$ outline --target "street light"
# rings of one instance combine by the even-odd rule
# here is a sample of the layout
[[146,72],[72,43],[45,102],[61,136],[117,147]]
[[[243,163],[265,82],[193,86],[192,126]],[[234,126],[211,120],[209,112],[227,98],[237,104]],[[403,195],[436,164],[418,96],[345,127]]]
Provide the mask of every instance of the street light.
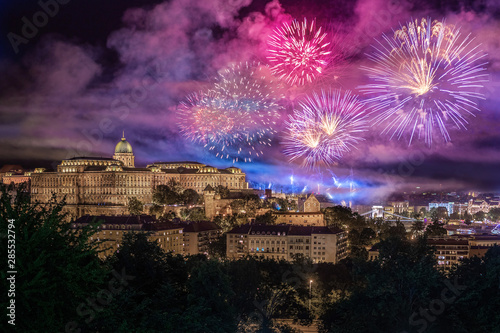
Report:
[[312,292],[312,286],[313,280],[310,280],[309,283],[310,285],[309,292],[310,290],[309,297],[310,295],[309,300],[309,311],[311,310],[311,306]]

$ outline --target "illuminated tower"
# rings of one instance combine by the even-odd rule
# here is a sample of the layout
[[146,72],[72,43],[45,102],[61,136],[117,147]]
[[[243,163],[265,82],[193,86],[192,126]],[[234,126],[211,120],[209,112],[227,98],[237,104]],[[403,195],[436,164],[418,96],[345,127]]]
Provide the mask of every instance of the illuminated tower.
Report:
[[125,140],[124,133],[123,134],[121,141],[116,145],[115,150],[115,154],[113,155],[113,159],[118,160],[123,162],[124,166],[129,167],[135,167],[134,162],[134,156],[133,152],[132,147],[128,141]]

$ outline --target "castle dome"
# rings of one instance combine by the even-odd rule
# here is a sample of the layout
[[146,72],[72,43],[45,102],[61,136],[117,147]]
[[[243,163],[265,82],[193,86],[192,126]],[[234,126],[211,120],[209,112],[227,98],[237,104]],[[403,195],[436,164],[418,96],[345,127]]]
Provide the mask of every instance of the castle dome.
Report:
[[133,153],[132,147],[130,143],[125,139],[124,134],[120,142],[118,142],[115,148],[115,154],[118,153]]

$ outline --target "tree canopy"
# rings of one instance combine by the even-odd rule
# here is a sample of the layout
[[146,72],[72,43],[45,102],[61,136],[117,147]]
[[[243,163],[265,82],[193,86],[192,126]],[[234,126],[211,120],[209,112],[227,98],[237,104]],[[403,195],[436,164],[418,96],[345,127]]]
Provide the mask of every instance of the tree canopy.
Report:
[[[0,185],[0,228],[2,248],[7,249],[8,244],[15,244],[15,252],[14,267],[7,267],[7,260],[2,260],[1,279],[2,288],[6,293],[9,288],[6,272],[15,270],[15,284],[16,330],[20,332],[65,332],[65,326],[76,327],[87,317],[81,314],[87,306],[87,298],[95,299],[96,295],[109,278],[109,271],[97,256],[97,244],[89,239],[97,231],[98,221],[80,230],[73,229],[63,212],[64,202],[57,202],[54,197],[49,203],[31,205],[28,198],[19,191],[15,199]],[[2,297],[1,308],[6,309],[9,301],[6,297]],[[2,325],[6,325],[7,320],[4,316]],[[14,243],[7,241],[14,238]],[[15,234],[15,238],[7,237]]]

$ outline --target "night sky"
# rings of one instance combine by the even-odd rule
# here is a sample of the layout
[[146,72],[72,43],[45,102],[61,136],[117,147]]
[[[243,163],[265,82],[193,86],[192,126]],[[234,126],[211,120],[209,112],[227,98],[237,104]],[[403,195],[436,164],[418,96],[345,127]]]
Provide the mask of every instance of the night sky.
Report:
[[[488,81],[482,91],[486,99],[478,102],[479,111],[467,118],[467,130],[450,127],[451,143],[436,139],[430,148],[418,140],[409,146],[407,138],[391,140],[375,125],[363,134],[364,141],[340,160],[338,164],[313,171],[302,168],[300,162],[290,163],[283,153],[282,139],[283,121],[275,128],[278,133],[264,156],[249,163],[235,163],[247,173],[248,180],[276,190],[291,190],[290,175],[294,177],[294,191],[317,191],[330,193],[335,200],[345,199],[352,181],[359,201],[379,199],[395,191],[430,190],[459,190],[500,191],[500,2],[496,1],[349,0],[313,1],[213,0],[131,1],[73,0],[48,9],[54,14],[31,35],[14,48],[8,37],[10,31],[22,37],[23,16],[30,22],[41,8],[37,1],[15,0],[0,3],[0,164],[21,164],[25,167],[54,166],[55,161],[76,156],[111,156],[124,129],[127,140],[133,145],[137,167],[156,161],[193,160],[220,167],[233,165],[232,160],[220,160],[180,135],[175,116],[177,105],[189,94],[209,86],[217,72],[230,64],[248,61],[266,62],[267,37],[279,23],[293,19],[314,19],[334,35],[341,58],[325,78],[301,90],[297,97],[322,88],[349,89],[359,94],[358,87],[367,81],[360,67],[367,64],[367,56],[375,41],[410,20],[428,17],[460,26],[462,34],[471,34],[487,56]],[[282,112],[283,120],[292,112],[292,103],[289,99]]]

